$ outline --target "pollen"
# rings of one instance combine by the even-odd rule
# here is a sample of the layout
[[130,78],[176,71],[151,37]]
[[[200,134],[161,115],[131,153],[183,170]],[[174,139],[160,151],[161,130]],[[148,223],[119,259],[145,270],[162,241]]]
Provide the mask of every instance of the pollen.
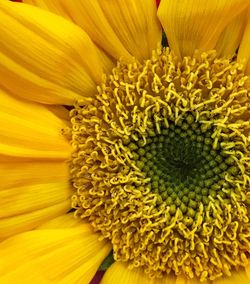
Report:
[[213,280],[225,275],[230,276],[232,272],[248,264],[250,249],[250,233],[249,210],[250,201],[249,112],[250,107],[249,92],[245,84],[247,78],[243,73],[241,64],[225,59],[216,58],[216,51],[196,52],[193,57],[186,57],[181,61],[167,48],[160,48],[152,53],[152,57],[142,63],[135,60],[128,64],[120,60],[110,75],[105,75],[102,83],[98,86],[95,98],[80,100],[71,111],[73,153],[70,163],[70,169],[74,190],[72,197],[72,206],[77,217],[88,220],[96,231],[112,243],[114,260],[128,263],[129,268],[141,267],[151,277],[161,277],[166,274],[185,275],[189,278],[199,277],[200,281]]

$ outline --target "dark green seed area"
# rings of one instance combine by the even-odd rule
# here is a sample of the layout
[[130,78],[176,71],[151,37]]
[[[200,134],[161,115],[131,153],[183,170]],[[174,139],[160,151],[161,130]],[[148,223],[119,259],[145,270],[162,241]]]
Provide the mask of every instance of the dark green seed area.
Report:
[[[189,115],[178,123],[170,122],[168,128],[162,126],[161,133],[152,130],[148,132],[147,144],[141,140],[131,143],[128,146],[132,152],[138,168],[141,169],[150,180],[149,186],[152,192],[158,193],[161,197],[170,207],[170,214],[175,214],[177,207],[190,218],[194,218],[201,202],[204,206],[208,205],[210,198],[218,198],[218,195],[226,201],[228,195],[222,190],[231,187],[225,180],[226,173],[233,174],[237,174],[237,169],[234,165],[234,161],[225,155],[220,147],[214,148],[213,145],[214,141],[212,137],[213,129],[205,126],[201,123],[195,122],[195,118],[191,115]],[[190,223],[192,219],[188,219],[186,223]]]

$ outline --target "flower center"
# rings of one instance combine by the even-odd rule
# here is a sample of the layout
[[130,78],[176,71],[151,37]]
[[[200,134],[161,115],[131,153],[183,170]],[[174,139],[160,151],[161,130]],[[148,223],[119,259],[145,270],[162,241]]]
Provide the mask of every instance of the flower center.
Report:
[[147,187],[153,192],[161,196],[158,198],[170,206],[169,214],[174,215],[178,207],[186,216],[183,221],[189,227],[192,223],[201,201],[205,208],[209,202],[209,196],[214,197],[218,194],[225,199],[228,194],[222,191],[220,187],[229,188],[229,184],[223,179],[227,173],[237,174],[238,170],[233,159],[229,158],[222,150],[217,144],[217,149],[213,149],[212,140],[212,128],[210,130],[202,124],[195,122],[195,116],[188,114],[176,123],[169,121],[166,128],[165,124],[159,132],[152,130],[149,132],[146,144],[143,140],[128,143],[127,145],[131,152],[136,165],[145,175],[149,180]]
[[216,52],[196,53],[193,58],[185,57],[181,63],[168,49],[159,49],[152,54],[152,58],[142,63],[135,61],[130,64],[119,62],[110,75],[105,77],[102,84],[98,86],[95,98],[80,101],[71,112],[73,152],[71,162],[71,173],[75,190],[72,200],[72,207],[76,209],[75,214],[81,218],[87,218],[94,228],[102,233],[103,238],[109,239],[113,246],[114,260],[128,262],[129,267],[141,267],[152,277],[160,277],[167,273],[184,274],[190,278],[197,276],[202,281],[208,279],[212,280],[224,275],[230,275],[232,270],[247,265],[250,251],[250,225],[248,216],[250,200],[249,187],[250,182],[249,147],[249,91],[245,86],[245,78],[240,64],[224,59],[216,59]]

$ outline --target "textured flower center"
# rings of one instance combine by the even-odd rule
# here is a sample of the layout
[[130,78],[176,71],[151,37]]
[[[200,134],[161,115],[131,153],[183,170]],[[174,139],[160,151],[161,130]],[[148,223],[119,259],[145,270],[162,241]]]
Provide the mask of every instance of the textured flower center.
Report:
[[183,220],[186,226],[190,226],[194,221],[200,203],[202,202],[205,208],[209,202],[209,196],[214,197],[218,194],[224,199],[229,195],[225,192],[221,191],[221,187],[228,188],[228,184],[224,179],[226,173],[237,174],[238,170],[233,159],[232,159],[222,152],[218,144],[213,149],[212,131],[202,124],[195,122],[195,116],[188,114],[176,123],[169,121],[167,127],[164,125],[157,134],[153,129],[149,133],[147,143],[142,140],[129,143],[128,146],[132,154],[137,166],[145,175],[150,180],[147,185],[151,191],[160,195],[159,199],[170,206],[169,214],[173,216],[178,208],[186,216]]
[[130,64],[119,62],[110,75],[105,77],[103,83],[98,87],[95,98],[79,102],[71,112],[73,153],[71,163],[71,173],[75,191],[72,200],[72,207],[76,209],[75,214],[81,218],[87,218],[94,228],[111,241],[115,260],[127,262],[130,267],[141,267],[152,277],[160,277],[167,273],[184,274],[190,278],[197,276],[202,281],[208,279],[212,280],[224,275],[230,275],[232,270],[245,266],[248,262],[250,250],[250,238],[249,207],[250,199],[249,186],[250,182],[249,173],[249,92],[244,85],[246,79],[239,64],[225,59],[217,59],[215,52],[196,53],[193,58],[185,57],[181,63],[168,49],[160,49],[152,53],[152,58],[142,63],[135,61]]

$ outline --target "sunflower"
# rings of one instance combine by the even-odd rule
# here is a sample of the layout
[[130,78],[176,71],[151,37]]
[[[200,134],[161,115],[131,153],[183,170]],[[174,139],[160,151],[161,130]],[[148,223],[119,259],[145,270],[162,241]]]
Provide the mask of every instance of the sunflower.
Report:
[[212,0],[208,1],[190,0],[162,0],[158,10],[154,0],[93,0],[89,1],[29,0],[19,3],[0,0],[0,70],[1,102],[0,161],[1,177],[0,200],[0,283],[90,283],[98,269],[106,270],[101,284],[150,283],[158,284],[171,283],[250,283],[250,223],[249,219],[250,201],[250,159],[249,155],[250,111],[250,0]]

